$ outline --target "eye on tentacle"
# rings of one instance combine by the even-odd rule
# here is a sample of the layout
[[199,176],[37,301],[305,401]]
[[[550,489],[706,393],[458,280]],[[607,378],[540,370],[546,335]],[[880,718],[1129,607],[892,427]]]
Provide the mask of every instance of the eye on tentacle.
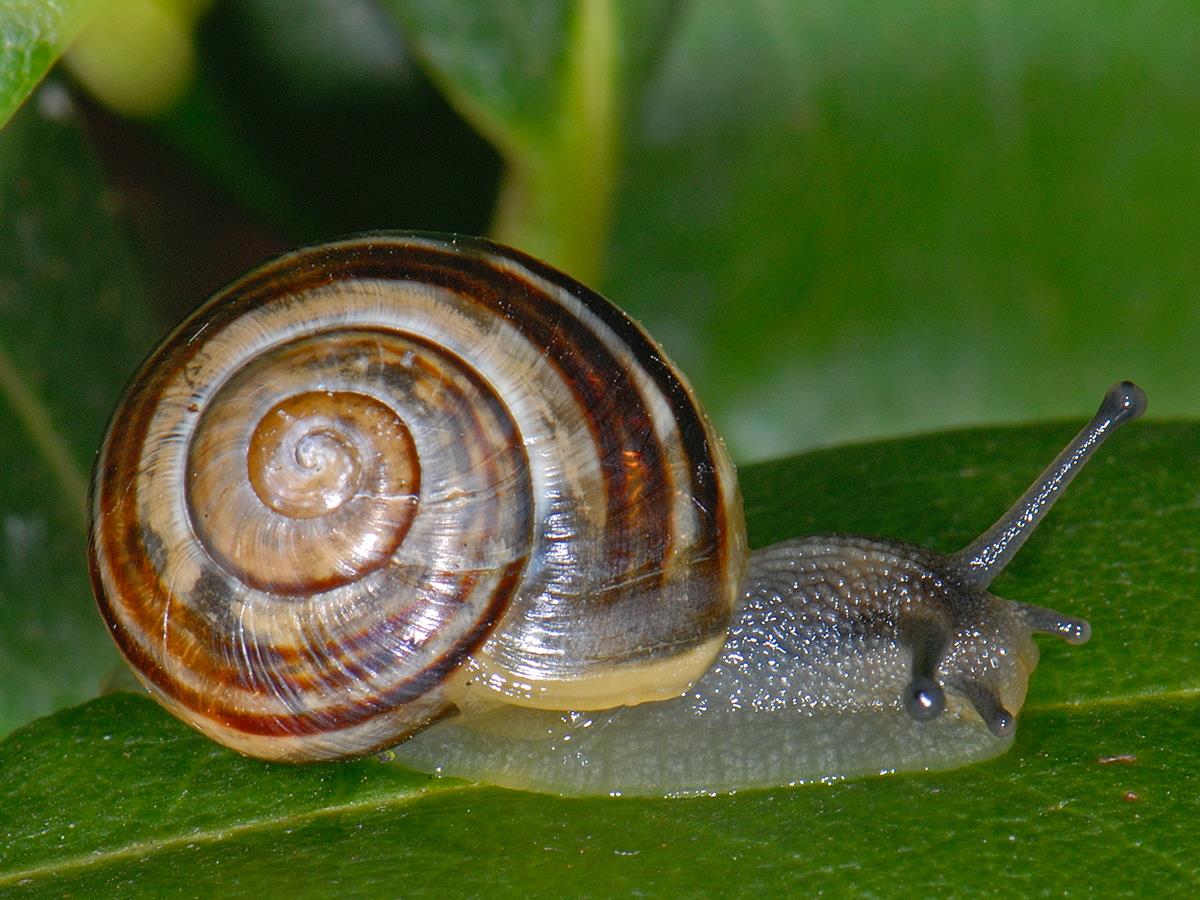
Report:
[[926,616],[910,616],[900,625],[900,639],[911,648],[913,656],[912,679],[904,689],[902,698],[906,712],[914,719],[921,721],[933,719],[942,713],[945,707],[945,694],[936,679],[936,672],[950,640],[950,632],[946,626]]

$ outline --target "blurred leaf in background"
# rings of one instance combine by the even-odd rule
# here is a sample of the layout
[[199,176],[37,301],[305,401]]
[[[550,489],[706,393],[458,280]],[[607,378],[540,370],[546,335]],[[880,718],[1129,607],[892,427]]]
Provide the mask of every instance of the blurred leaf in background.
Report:
[[[1193,244],[1200,222],[1200,5],[1162,0],[881,4],[864,0],[729,4],[713,0],[517,0],[497,5],[458,0],[6,0],[0,8],[0,310],[0,678],[0,733],[93,694],[115,658],[91,606],[84,560],[84,485],[107,411],[154,336],[228,279],[276,251],[362,229],[403,228],[490,232],[565,267],[640,317],[690,376],[741,461],[841,441],[981,422],[1086,414],[1117,377],[1142,382],[1156,417],[1200,413],[1200,263]],[[1012,594],[1096,617],[1091,663],[1062,668],[1062,648],[1049,647],[1031,701],[1036,729],[990,771],[1008,804],[984,810],[985,796],[921,812],[930,797],[965,797],[982,772],[890,782],[895,828],[877,822],[873,786],[716,799],[709,805],[625,807],[446,791],[411,818],[420,823],[446,804],[492,814],[503,811],[506,836],[533,822],[522,865],[566,848],[582,889],[600,847],[604,883],[702,889],[714,870],[688,866],[698,836],[721,863],[742,855],[766,887],[870,868],[869,845],[921,851],[888,856],[879,886],[975,893],[1039,883],[1070,889],[1060,858],[1115,841],[1128,856],[1087,872],[1129,889],[1158,862],[1184,890],[1197,884],[1188,758],[1177,723],[1195,720],[1197,496],[1193,432],[1146,424],[1139,451],[1100,466],[1105,482],[1138,470],[1134,493],[1055,514],[1076,564],[1031,544]],[[987,470],[998,507],[1022,486],[1028,430],[989,441],[958,435],[833,451],[754,470],[746,486],[755,542],[812,527],[854,528],[950,547],[979,527],[956,519],[976,492],[952,487]],[[308,873],[296,860],[330,864],[353,886],[352,862],[370,854],[336,804],[380,803],[403,841],[407,790],[356,768],[346,776],[237,771],[286,796],[290,777],[339,782],[298,814],[330,828],[300,831],[336,853],[283,839],[294,820],[210,819],[202,802],[194,826],[216,842],[195,868],[217,878],[225,828],[279,848],[260,871]],[[136,804],[120,808],[136,825],[127,831],[91,821],[93,842],[57,845],[52,821],[19,859],[8,855],[22,809],[0,806],[1,875],[68,859],[78,892],[127,887],[142,839]],[[89,743],[116,733],[128,710],[106,700],[31,726],[0,750],[25,763],[63,741],[56,780],[29,763],[33,806],[105,777],[87,766]],[[1106,751],[1137,743],[1154,765],[1127,781],[1088,769],[1070,798],[1051,796],[1044,783]],[[1002,842],[986,866],[927,867],[928,848],[951,845],[959,818],[978,825],[978,841]],[[154,810],[211,776],[204,745],[179,745],[202,759],[164,777]],[[665,858],[643,842],[636,858],[617,855],[626,831],[658,836],[669,821],[699,817],[710,825],[671,833]],[[794,816],[832,816],[864,846],[832,837],[815,849]],[[177,812],[165,815],[163,872],[191,852]],[[151,742],[185,740],[152,711],[129,713]],[[1039,860],[1024,881],[1011,865],[1011,840]],[[87,881],[87,859],[111,848],[105,881]],[[466,864],[450,853],[428,869],[431,884]],[[1111,799],[1120,782],[1154,801],[1135,807]],[[65,67],[31,93],[79,33]],[[591,843],[582,832],[603,818],[612,831]],[[117,786],[134,797],[137,773]]]
[[0,392],[0,604],[0,733],[40,714],[95,694],[100,676],[117,662],[109,640],[99,631],[85,563],[85,496],[89,468],[115,397],[138,357],[148,350],[153,336],[135,262],[124,228],[114,215],[117,199],[105,188],[97,162],[82,137],[70,98],[61,84],[49,85],[0,132]]
[[966,423],[1076,414],[1109,382],[1132,377],[1149,391],[1155,416],[1200,412],[1200,155],[1200,5],[1174,2],[910,3],[816,0],[804,3],[688,4],[630,136],[605,288],[644,319],[696,382],[740,458],[760,458],[803,446]]
[[102,103],[124,116],[150,116],[176,104],[187,88],[194,74],[194,48],[192,36],[196,21],[210,5],[210,0],[123,0],[103,5],[67,52],[65,60],[67,66]]

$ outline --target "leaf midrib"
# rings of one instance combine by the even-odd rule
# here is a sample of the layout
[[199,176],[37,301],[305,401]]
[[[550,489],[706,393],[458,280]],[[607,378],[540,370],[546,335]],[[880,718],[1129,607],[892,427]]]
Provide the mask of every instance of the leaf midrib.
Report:
[[1099,708],[1113,708],[1139,705],[1143,703],[1161,703],[1194,700],[1200,697],[1200,687],[1186,687],[1173,690],[1147,692],[1088,698],[1076,701],[1067,700],[1054,702],[1040,702],[1026,705],[1024,709],[1028,712],[1059,711],[1081,711]]
[[0,887],[23,884],[42,878],[63,875],[126,860],[130,860],[199,844],[214,844],[232,837],[270,832],[277,829],[295,827],[340,814],[403,808],[424,797],[436,794],[440,796],[478,789],[478,784],[448,780],[445,784],[439,783],[436,787],[416,789],[410,793],[386,795],[375,794],[347,803],[325,805],[303,812],[294,812],[284,816],[264,817],[219,828],[178,834],[173,836],[130,842],[108,850],[88,852],[81,855],[64,857],[44,864],[0,874]]

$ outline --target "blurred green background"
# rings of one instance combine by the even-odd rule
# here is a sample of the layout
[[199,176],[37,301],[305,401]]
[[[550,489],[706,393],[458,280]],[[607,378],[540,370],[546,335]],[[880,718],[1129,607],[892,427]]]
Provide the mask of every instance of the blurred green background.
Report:
[[125,0],[102,10],[68,56],[67,84],[120,221],[133,227],[132,251],[153,301],[172,319],[268,252],[361,229],[395,227],[490,232],[565,267],[640,317],[691,377],[740,460],[760,459],[814,445],[957,425],[1080,414],[1118,376],[1144,383],[1158,415],[1194,414],[1199,407],[1200,267],[1193,246],[1200,222],[1200,10],[1191,2],[784,2],[448,3],[443,0],[248,0],[240,2]]
[[[277,252],[355,231],[399,227],[489,234],[557,264],[639,317],[687,373],[741,463],[826,445],[975,424],[1086,416],[1110,382],[1129,377],[1146,387],[1153,417],[1196,417],[1200,379],[1200,5],[1190,0],[908,0],[508,0],[0,0],[0,472],[0,734],[93,695],[117,658],[96,618],[84,564],[86,482],[95,447],[121,387],[158,335],[222,284]],[[1054,767],[1140,729],[1120,675],[1139,650],[1156,656],[1130,690],[1173,701],[1146,720],[1186,730],[1195,640],[1184,608],[1196,569],[1194,465],[1187,426],[1161,427],[1128,452],[1143,464],[1108,507],[1103,487],[1061,527],[1090,548],[1057,571],[1031,569],[1015,583],[1055,597],[1102,584],[1091,675],[1038,673],[1044,697],[1073,699],[1070,683],[1102,683],[1094,726],[1033,730],[999,768],[956,773],[946,781],[890,780],[896,816],[877,816],[877,786],[692,803],[690,815],[735,816],[700,834],[728,836],[713,864],[757,846],[768,883],[813,848],[791,809],[838,814],[847,795],[862,798],[843,826],[869,844],[884,822],[909,874],[949,885],[929,862],[913,791],[963,801],[939,836],[969,820],[993,847],[991,869],[971,868],[975,837],[942,861],[962,878],[1010,875],[1007,812],[975,820],[986,793],[1009,798],[1046,872],[1072,878],[1042,831],[1065,780]],[[746,496],[768,530],[811,524],[891,529],[930,513],[929,537],[978,528],[928,496],[925,465],[1001,501],[1025,483],[1012,457],[1044,459],[1060,438],[1034,429],[1017,438],[961,436],[987,459],[954,451],[954,437],[833,451],[755,470]],[[1074,853],[1097,833],[1119,872],[1143,839],[1116,840],[1128,823],[1085,778],[1078,789],[1099,811],[1056,821]],[[51,719],[5,745],[20,765],[31,762],[20,740],[45,735],[33,762],[91,785],[92,731],[54,757],[63,733]],[[213,759],[268,788],[288,794],[289,777],[323,784],[334,806],[368,766],[263,772],[226,754]],[[591,808],[526,797],[526,822],[544,816],[547,845],[575,826],[592,834]],[[220,796],[161,812],[182,847],[192,820],[221,834]],[[875,845],[849,851],[831,831],[829,860],[804,870],[815,892],[831,870],[873,864]],[[1129,814],[1171,834],[1194,813],[1147,803]],[[1169,757],[1159,798],[1198,796],[1185,782],[1196,767]],[[676,821],[675,807],[650,805],[649,842]],[[514,795],[495,791],[456,802],[509,811]],[[782,852],[759,817],[773,811],[794,841]],[[1195,884],[1194,851],[1175,853],[1180,885]],[[628,805],[604,809],[612,835],[623,840]],[[30,780],[57,811],[59,783],[44,773]],[[193,744],[193,777],[221,750]],[[519,857],[533,869],[544,861],[540,835]],[[408,794],[387,793],[393,825],[408,807]],[[174,732],[145,711],[149,742]],[[162,797],[178,794],[177,772],[164,763]],[[1081,711],[1065,701],[1040,712],[1070,719]],[[872,464],[917,483],[876,482]],[[681,871],[692,869],[681,842],[668,852]],[[856,473],[804,492],[828,470]],[[1160,746],[1195,749],[1167,728]],[[847,492],[868,497],[838,518]],[[95,704],[63,715],[85,718],[110,707]],[[1086,536],[1107,526],[1129,543]],[[1139,856],[1143,870],[1160,865],[1152,848]],[[0,870],[7,831],[0,806]],[[1068,730],[1081,749],[1059,751]],[[659,867],[649,852],[638,879]]]

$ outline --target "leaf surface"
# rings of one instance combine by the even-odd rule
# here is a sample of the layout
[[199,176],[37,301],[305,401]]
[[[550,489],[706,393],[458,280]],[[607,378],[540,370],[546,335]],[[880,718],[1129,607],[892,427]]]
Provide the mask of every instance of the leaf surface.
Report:
[[[1190,895],[1200,888],[1195,819],[1200,813],[1200,748],[1195,739],[1198,688],[1195,522],[1200,424],[1136,424],[1101,451],[996,587],[1001,594],[1091,615],[1096,637],[1081,649],[1047,642],[1013,749],[999,759],[956,772],[884,777],[688,800],[561,799],[429,778],[375,761],[307,766],[272,765],[240,758],[188,730],[141,696],[114,694],[33,723],[0,744],[0,767],[9,786],[0,802],[0,888],[35,895],[118,893],[129,896],[285,894],[290,896],[472,894],[596,896],[635,891],[653,896],[803,892],[1009,896],[1018,893],[1080,893]],[[855,529],[955,548],[985,526],[1068,437],[1073,425],[961,432],[845,448],[746,469],[744,479],[755,544],[806,529]]]
[[4,125],[82,28],[99,4],[99,0],[6,0],[0,7],[0,128]]

